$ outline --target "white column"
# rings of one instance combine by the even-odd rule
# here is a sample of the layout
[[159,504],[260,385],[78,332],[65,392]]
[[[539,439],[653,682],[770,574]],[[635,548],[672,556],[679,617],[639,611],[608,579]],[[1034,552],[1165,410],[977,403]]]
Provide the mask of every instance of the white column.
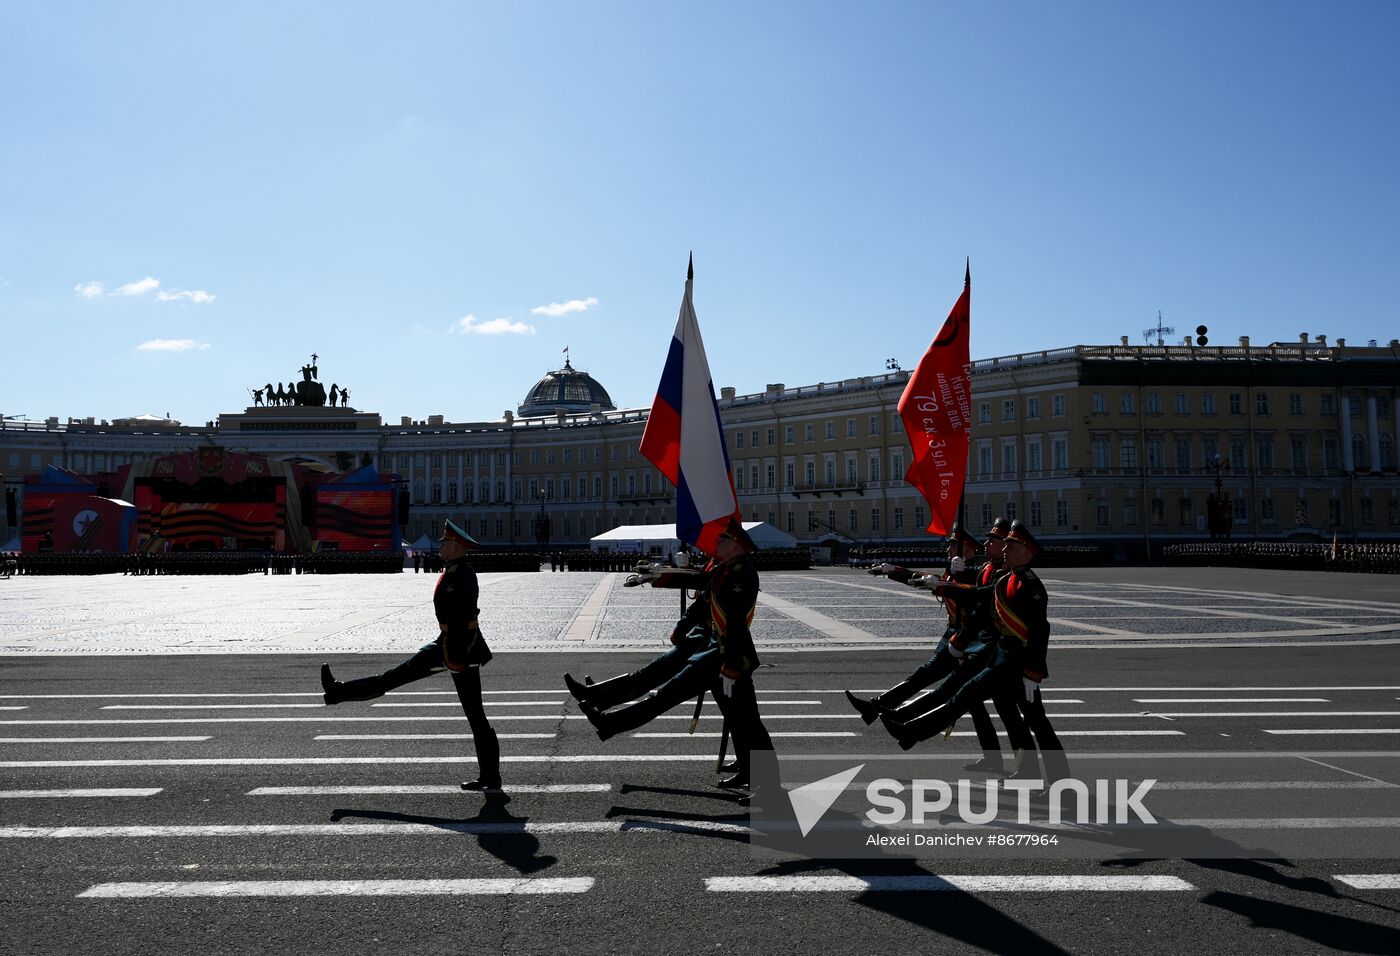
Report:
[[1350,403],[1348,395],[1344,390],[1340,396],[1339,418],[1342,449],[1342,455],[1343,471],[1354,471],[1355,464],[1353,459],[1352,438],[1350,415]]
[[1374,392],[1367,392],[1367,417],[1370,460],[1370,472],[1375,473],[1381,472],[1378,419],[1377,398]]

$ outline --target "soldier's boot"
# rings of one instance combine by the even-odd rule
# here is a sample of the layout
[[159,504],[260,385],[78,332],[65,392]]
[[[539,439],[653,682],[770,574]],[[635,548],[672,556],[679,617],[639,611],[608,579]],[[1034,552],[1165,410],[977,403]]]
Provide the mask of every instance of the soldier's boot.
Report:
[[382,696],[384,692],[377,677],[365,678],[343,682],[335,679],[328,664],[322,663],[320,677],[324,701],[328,706],[348,701],[366,701]]
[[881,715],[881,708],[877,701],[879,697],[867,700],[856,696],[850,691],[846,689],[845,694],[847,700],[859,714],[866,726],[872,724]]
[[588,685],[582,684],[574,678],[568,672],[564,676],[564,682],[569,692],[578,702],[583,703],[587,702],[588,698]]
[[747,789],[750,785],[750,775],[746,769],[741,770],[736,767],[736,772],[731,776],[718,781],[717,786],[723,789]]
[[463,782],[460,788],[467,791],[480,791],[500,789],[502,784],[499,767],[500,761],[499,743],[494,729],[489,729],[474,737],[478,762],[478,775],[476,779]]

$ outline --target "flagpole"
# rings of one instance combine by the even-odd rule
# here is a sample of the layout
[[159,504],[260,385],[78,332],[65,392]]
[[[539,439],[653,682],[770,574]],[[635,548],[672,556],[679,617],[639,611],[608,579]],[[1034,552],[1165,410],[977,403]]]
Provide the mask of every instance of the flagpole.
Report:
[[[965,509],[965,480],[964,487],[962,492],[960,492],[957,512],[959,526],[966,531],[967,527]],[[965,260],[965,289],[970,290],[970,255]],[[969,422],[968,426],[969,436],[973,428],[973,424]],[[969,318],[970,316],[970,292],[969,293]]]

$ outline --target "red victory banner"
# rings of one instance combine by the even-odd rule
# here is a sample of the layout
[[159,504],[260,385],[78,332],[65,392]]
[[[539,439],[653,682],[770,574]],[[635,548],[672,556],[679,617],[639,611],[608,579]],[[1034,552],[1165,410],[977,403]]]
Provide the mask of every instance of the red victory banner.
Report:
[[914,455],[904,478],[919,490],[930,506],[932,519],[926,530],[934,535],[946,535],[956,520],[965,480],[970,440],[970,262],[965,275],[965,288],[909,380],[897,406]]

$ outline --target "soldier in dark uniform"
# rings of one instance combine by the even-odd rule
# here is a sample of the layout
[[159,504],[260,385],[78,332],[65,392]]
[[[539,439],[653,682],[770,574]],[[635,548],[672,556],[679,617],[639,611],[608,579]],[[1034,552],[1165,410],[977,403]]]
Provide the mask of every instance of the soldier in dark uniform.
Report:
[[[772,750],[772,742],[759,713],[751,674],[760,664],[750,630],[759,590],[759,577],[747,555],[758,549],[737,521],[732,521],[717,540],[715,557],[717,562],[706,589],[676,629],[695,621],[707,624],[709,640],[703,649],[689,657],[680,671],[648,697],[628,706],[606,711],[589,699],[579,704],[602,740],[637,728],[679,704],[711,689],[728,723],[735,750],[736,774],[721,784],[734,789],[750,785],[750,755],[753,750]],[[682,632],[694,634],[693,627]]]
[[499,743],[484,711],[479,671],[493,656],[478,626],[479,587],[474,569],[462,559],[478,542],[451,521],[447,521],[441,539],[441,554],[446,563],[434,592],[434,606],[440,633],[407,660],[380,675],[342,682],[334,679],[328,664],[321,665],[321,680],[326,705],[349,701],[363,701],[376,698],[395,688],[445,670],[449,670],[471,729],[478,760],[478,778],[462,783],[463,790],[482,790],[500,788]]
[[[987,561],[979,568],[969,567],[979,542],[959,524],[955,524],[948,539],[949,567],[939,580],[964,586],[942,594],[949,621],[932,657],[901,682],[873,699],[863,700],[846,690],[846,697],[868,725],[884,713],[890,713],[897,719],[906,719],[923,712],[922,701],[900,708],[916,693],[946,678],[961,666],[968,668],[963,677],[973,676],[987,647],[983,631],[990,625],[990,594],[976,592],[974,584],[989,585],[1001,568],[1002,544],[1011,523],[999,516],[986,534]],[[983,755],[981,760],[965,765],[964,769],[1000,773],[1004,768],[997,734],[982,700],[971,703],[969,710]],[[1010,695],[996,697],[997,709],[1013,738],[1020,736],[1021,718]],[[929,577],[898,566],[882,565],[877,569],[893,580],[918,586],[929,586]]]
[[[1049,673],[1045,663],[1049,633],[1047,594],[1042,583],[1029,566],[1039,549],[1031,532],[1019,521],[1013,521],[1006,539],[1006,572],[998,577],[992,587],[994,624],[999,636],[985,667],[950,694],[936,693],[929,698],[930,710],[905,720],[882,715],[882,721],[904,750],[950,726],[975,701],[1011,691],[1021,684],[1022,707],[1045,754],[1047,777],[1051,783],[1068,775],[1063,752],[1040,703],[1038,684]],[[1023,766],[1015,776],[1019,778],[1040,777],[1033,767]],[[938,590],[952,589],[950,585],[940,582]]]

